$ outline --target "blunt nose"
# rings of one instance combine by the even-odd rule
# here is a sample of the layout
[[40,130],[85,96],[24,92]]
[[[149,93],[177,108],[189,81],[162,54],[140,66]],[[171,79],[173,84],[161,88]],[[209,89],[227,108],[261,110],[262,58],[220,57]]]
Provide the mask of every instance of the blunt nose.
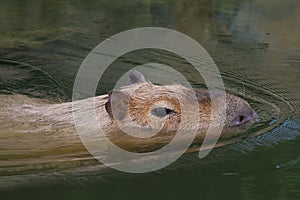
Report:
[[230,126],[238,126],[245,123],[255,119],[257,118],[257,114],[253,111],[249,113],[241,113],[236,116],[230,124]]

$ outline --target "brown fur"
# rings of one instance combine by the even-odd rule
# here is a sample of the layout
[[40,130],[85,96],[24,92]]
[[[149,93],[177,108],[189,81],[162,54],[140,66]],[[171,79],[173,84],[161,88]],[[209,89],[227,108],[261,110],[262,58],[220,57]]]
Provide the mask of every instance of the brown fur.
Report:
[[[0,119],[0,141],[1,153],[0,158],[10,155],[11,158],[28,155],[33,156],[50,155],[58,155],[63,152],[69,154],[75,154],[79,152],[85,152],[84,148],[77,134],[72,113],[72,104],[81,105],[88,101],[95,101],[95,107],[98,119],[102,128],[108,137],[116,144],[121,147],[130,151],[143,152],[155,150],[167,144],[174,136],[181,122],[181,107],[178,98],[182,100],[186,106],[189,104],[190,96],[193,90],[179,85],[159,86],[148,83],[139,83],[120,89],[121,94],[125,94],[125,103],[116,97],[115,101],[119,103],[117,111],[114,112],[111,96],[114,92],[109,95],[104,95],[74,102],[55,104],[41,101],[22,96],[0,96],[0,108],[1,112]],[[199,105],[200,115],[200,122],[199,127],[192,127],[189,123],[181,125],[188,130],[196,128],[198,133],[195,141],[201,142],[210,123],[210,119],[211,105],[210,98],[218,98],[218,92],[216,92],[210,97],[208,91],[204,89],[195,89]],[[246,110],[252,112],[251,108],[247,102],[235,96],[229,94],[226,96],[228,105],[226,123],[230,121],[234,117],[235,113]],[[164,105],[171,106],[177,113],[166,117],[162,120],[156,117],[151,116],[150,110],[155,104],[160,102]],[[118,125],[122,124],[136,131],[152,130],[157,128],[157,134],[147,138],[138,138],[127,134],[122,131]],[[246,130],[254,122],[250,122],[238,128],[232,128],[226,124],[221,137],[228,137],[236,135],[242,130]],[[83,108],[74,111],[82,122],[89,121],[89,116],[86,116],[85,111],[92,108]],[[188,116],[192,122],[193,111],[188,111]],[[89,126],[85,128],[89,131]]]
[[[120,93],[121,91],[125,94],[123,98],[116,100],[115,112],[120,112],[120,110],[126,110],[121,119],[113,117],[111,113],[111,118],[112,122],[107,134],[110,136],[113,142],[124,149],[138,151],[139,148],[143,151],[148,150],[153,150],[167,144],[174,137],[180,124],[185,130],[197,129],[198,131],[195,141],[198,142],[203,139],[211,121],[211,101],[209,92],[204,89],[190,89],[180,85],[164,86],[157,86],[150,83],[141,83],[115,92]],[[231,128],[228,124],[236,114],[234,113],[249,109],[249,112],[254,112],[247,102],[238,97],[228,94],[226,96],[228,104],[226,124],[222,133],[221,137],[229,137],[234,136],[248,128],[253,122],[253,121],[243,126]],[[197,97],[200,114],[200,122],[199,127],[190,127],[189,123],[181,124],[181,106],[178,97],[184,104],[189,105],[191,96],[195,92]],[[176,114],[168,116],[162,120],[158,118],[151,120],[152,116],[150,111],[153,105],[160,102],[166,102],[169,104],[165,107],[171,106],[176,112]],[[134,123],[129,131],[143,131],[147,132],[157,128],[157,134],[148,138],[138,138],[127,134],[119,128],[120,124],[130,125],[133,121]],[[190,121],[195,120],[193,110],[187,113],[187,116]],[[220,97],[218,92],[214,92],[212,98],[218,99]],[[108,101],[109,112],[113,113],[113,110],[110,105],[112,102]],[[109,99],[110,99],[114,92],[110,94]],[[124,105],[127,109],[122,108]],[[156,127],[162,127],[161,129]]]

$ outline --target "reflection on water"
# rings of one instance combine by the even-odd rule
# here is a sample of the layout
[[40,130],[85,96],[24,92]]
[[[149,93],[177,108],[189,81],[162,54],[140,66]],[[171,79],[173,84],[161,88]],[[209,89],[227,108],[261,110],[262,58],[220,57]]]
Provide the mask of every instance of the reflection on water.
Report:
[[[258,136],[247,138],[232,145],[216,149],[208,156],[200,161],[195,153],[187,154],[169,167],[158,172],[138,175],[124,174],[105,168],[85,154],[65,155],[61,152],[60,157],[41,156],[33,161],[28,158],[22,158],[15,161],[2,151],[0,163],[0,186],[3,194],[15,198],[63,198],[67,196],[76,199],[104,196],[119,198],[130,197],[133,193],[143,198],[184,198],[189,194],[193,198],[222,198],[253,199],[259,197],[266,199],[278,198],[282,199],[295,198],[299,195],[300,182],[299,169],[299,139],[300,129],[299,125],[300,101],[299,85],[300,65],[300,29],[298,25],[300,18],[300,2],[295,0],[282,1],[278,0],[249,1],[228,0],[214,1],[202,0],[192,1],[179,0],[173,1],[149,0],[137,1],[127,0],[108,1],[96,0],[88,1],[27,1],[10,0],[0,2],[0,94],[23,94],[33,97],[58,101],[71,101],[72,86],[78,69],[85,56],[100,42],[112,35],[131,28],[147,26],[157,26],[175,29],[190,36],[204,46],[216,62],[222,74],[227,90],[243,97],[248,100],[256,111],[260,114],[261,120],[252,131]],[[107,72],[107,79],[103,79],[99,87],[98,93],[106,93],[122,71],[134,66],[150,62],[160,62],[181,70],[194,86],[204,86],[201,78],[194,76],[188,65],[176,56],[156,51],[140,51],[126,54],[113,63],[111,70]],[[0,133],[1,142],[7,142],[13,138],[4,139]]]

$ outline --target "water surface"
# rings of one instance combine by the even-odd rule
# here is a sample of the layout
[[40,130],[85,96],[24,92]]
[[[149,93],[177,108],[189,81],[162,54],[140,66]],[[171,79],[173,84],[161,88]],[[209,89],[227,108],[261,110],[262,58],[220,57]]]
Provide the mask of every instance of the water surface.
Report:
[[[300,88],[300,29],[298,25],[300,18],[300,2],[293,0],[283,1],[277,0],[251,1],[223,0],[225,1],[187,0],[164,1],[158,0],[132,1],[47,1],[10,0],[0,2],[0,94],[22,94],[32,97],[59,102],[71,101],[72,90],[77,71],[84,58],[95,46],[108,37],[131,28],[150,26],[170,28],[186,34],[200,43],[211,55],[221,72],[227,90],[245,98],[260,115],[261,120],[251,131],[257,137],[249,137],[241,141],[215,149],[205,159],[198,159],[197,153],[186,154],[179,160],[162,170],[145,174],[127,174],[106,168],[91,158],[76,154],[71,156],[73,160],[58,159],[52,155],[42,156],[33,162],[28,158],[21,158],[25,161],[22,165],[19,159],[13,159],[8,155],[2,156],[0,162],[0,192],[2,197],[12,199],[66,199],[124,198],[153,199],[181,199],[185,198],[202,199],[298,199],[300,195],[300,122],[299,118]],[[107,93],[122,74],[131,67],[151,62],[160,62],[181,70],[195,88],[204,86],[203,81],[189,70],[189,65],[176,55],[154,50],[142,50],[126,54],[113,63],[105,78],[99,84],[97,94]],[[175,77],[164,77],[168,80]]]

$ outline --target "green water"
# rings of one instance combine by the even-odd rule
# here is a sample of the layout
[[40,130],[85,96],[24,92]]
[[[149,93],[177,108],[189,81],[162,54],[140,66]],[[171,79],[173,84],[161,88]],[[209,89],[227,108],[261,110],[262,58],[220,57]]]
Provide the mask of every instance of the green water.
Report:
[[[164,27],[179,31],[198,41],[209,53],[216,63],[222,75],[227,90],[240,95],[247,99],[262,119],[252,131],[262,133],[255,137],[215,149],[205,159],[199,159],[196,153],[186,154],[173,164],[159,171],[143,174],[128,174],[109,169],[94,161],[79,161],[69,162],[53,161],[44,163],[51,155],[40,157],[41,164],[22,165],[13,162],[7,154],[0,162],[0,191],[1,199],[224,199],[299,199],[300,195],[300,108],[300,2],[295,0],[282,1],[278,0],[246,1],[231,0],[207,1],[203,0],[191,1],[178,0],[174,1],[153,0],[137,1],[130,0],[120,1],[93,1],[20,0],[0,1],[0,94],[23,94],[31,97],[61,101],[71,101],[73,84],[80,65],[89,52],[102,41],[115,34],[133,28],[148,26]],[[184,74],[194,86],[202,86],[203,82],[190,71],[182,60],[174,55],[162,52],[143,50],[126,54],[113,63],[105,78],[99,83],[98,94],[107,93],[121,74],[131,67],[154,61],[162,62],[178,69],[184,69]]]

